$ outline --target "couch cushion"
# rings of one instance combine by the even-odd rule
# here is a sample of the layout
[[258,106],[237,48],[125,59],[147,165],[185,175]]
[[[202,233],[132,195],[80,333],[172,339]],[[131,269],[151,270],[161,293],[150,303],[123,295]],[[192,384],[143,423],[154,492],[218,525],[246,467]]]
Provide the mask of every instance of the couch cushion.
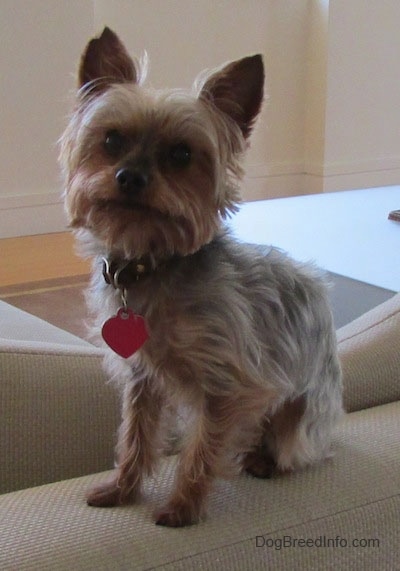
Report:
[[27,342],[42,343],[63,344],[75,346],[88,347],[93,345],[39,318],[17,308],[1,300],[0,301],[0,338],[4,343],[4,340],[9,340]]
[[[264,569],[400,569],[400,552],[398,548],[400,529],[400,403],[393,403],[347,415],[337,435],[335,458],[298,473],[270,480],[257,480],[245,474],[228,482],[218,482],[210,498],[208,518],[197,526],[173,530],[155,526],[151,519],[152,510],[164,500],[173,483],[174,458],[165,460],[156,479],[147,481],[144,501],[136,506],[103,509],[86,507],[83,494],[89,485],[102,479],[104,474],[86,477],[7,494],[0,497],[0,569],[5,570],[91,570],[132,569],[139,570],[164,569],[188,571],[192,569],[252,571]],[[286,536],[286,541],[303,540],[317,541],[316,545],[279,548],[279,543]],[[333,546],[317,547],[321,541],[330,541]],[[361,547],[353,545],[353,541],[363,542]]]
[[400,293],[391,299],[376,307],[337,331],[338,343],[344,378],[344,401],[346,410],[352,411],[398,400],[400,399]]

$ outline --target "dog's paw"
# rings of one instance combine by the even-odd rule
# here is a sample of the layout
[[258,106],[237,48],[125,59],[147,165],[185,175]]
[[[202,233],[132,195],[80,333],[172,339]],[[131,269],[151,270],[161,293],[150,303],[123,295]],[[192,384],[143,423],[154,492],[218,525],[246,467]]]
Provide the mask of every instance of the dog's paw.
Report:
[[193,508],[187,504],[181,503],[169,503],[155,513],[155,524],[168,527],[181,527],[191,525],[198,523],[200,517],[199,513],[194,513]]
[[257,451],[253,451],[248,453],[245,457],[243,461],[243,467],[245,471],[254,477],[264,479],[268,479],[273,477],[276,473],[277,468],[274,459],[268,454]]
[[95,507],[111,507],[126,504],[132,501],[131,495],[126,493],[123,488],[119,485],[117,477],[111,480],[98,485],[89,490],[86,496],[87,505]]

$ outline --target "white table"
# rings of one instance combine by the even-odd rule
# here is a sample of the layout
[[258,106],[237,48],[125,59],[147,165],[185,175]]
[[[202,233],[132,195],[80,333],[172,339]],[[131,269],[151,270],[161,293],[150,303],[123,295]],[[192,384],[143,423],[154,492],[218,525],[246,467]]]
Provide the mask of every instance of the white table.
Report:
[[[353,285],[353,294],[349,299],[337,301],[342,305],[347,303],[350,313],[346,318],[339,319],[338,326],[388,297],[387,293],[382,296],[377,295],[377,287],[394,292],[400,291],[400,223],[388,219],[388,211],[400,209],[400,186],[387,187],[294,197],[253,202],[243,204],[239,213],[232,218],[229,224],[235,236],[243,241],[276,246],[287,252],[294,258],[301,261],[313,261],[319,266],[346,279],[357,280]],[[359,281],[376,287],[358,287]]]
[[332,272],[394,291],[400,291],[400,223],[386,219],[390,210],[400,209],[400,186],[389,187],[311,195],[252,202],[242,205],[240,212],[232,218],[229,224],[238,238],[245,241],[263,244],[271,244],[281,248],[298,260],[313,260],[320,266]]

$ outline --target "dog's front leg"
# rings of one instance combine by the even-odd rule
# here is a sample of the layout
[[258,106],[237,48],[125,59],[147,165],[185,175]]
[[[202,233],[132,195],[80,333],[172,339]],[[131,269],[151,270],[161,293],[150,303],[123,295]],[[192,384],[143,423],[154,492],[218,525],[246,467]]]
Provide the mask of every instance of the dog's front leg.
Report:
[[145,378],[127,386],[124,392],[123,403],[122,423],[119,430],[118,441],[116,450],[117,454],[116,470],[111,479],[91,489],[87,495],[87,503],[92,506],[101,507],[106,507],[124,504],[134,501],[140,491],[143,477],[152,472],[156,459],[158,427],[162,403],[161,395],[155,391],[151,380]]
[[181,453],[177,469],[174,492],[166,505],[155,513],[156,524],[171,527],[179,527],[193,524],[198,522],[204,514],[205,508],[205,501],[214,479],[219,471],[227,440],[230,436],[234,421],[234,417],[230,415],[225,402],[218,403],[218,397],[204,397],[203,404],[198,413],[194,429],[188,439],[184,448]]

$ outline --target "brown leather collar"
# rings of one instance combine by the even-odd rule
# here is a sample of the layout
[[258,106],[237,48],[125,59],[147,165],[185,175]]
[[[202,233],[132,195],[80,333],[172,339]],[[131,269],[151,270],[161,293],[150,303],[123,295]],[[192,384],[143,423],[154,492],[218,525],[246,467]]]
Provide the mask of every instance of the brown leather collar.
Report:
[[111,285],[116,289],[125,289],[134,282],[153,272],[156,269],[143,260],[114,260],[104,257],[102,258],[103,266],[102,272],[106,283]]
[[123,291],[127,289],[134,283],[167,267],[167,266],[185,258],[189,258],[196,255],[202,250],[211,246],[218,238],[218,237],[201,248],[197,252],[183,256],[176,254],[167,259],[161,261],[157,263],[150,257],[130,260],[107,257],[102,258],[103,267],[102,272],[106,283],[111,285],[116,289]]

